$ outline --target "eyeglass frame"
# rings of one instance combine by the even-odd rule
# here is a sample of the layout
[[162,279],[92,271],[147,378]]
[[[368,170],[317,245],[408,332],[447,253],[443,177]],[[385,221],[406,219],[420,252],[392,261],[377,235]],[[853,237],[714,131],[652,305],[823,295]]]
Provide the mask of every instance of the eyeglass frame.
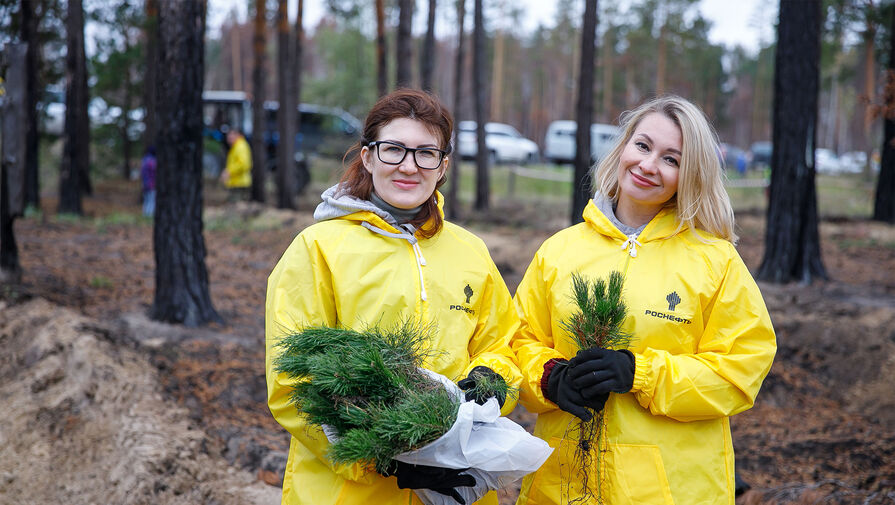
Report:
[[[369,148],[375,147],[377,158],[383,163],[390,165],[400,165],[406,158],[408,151],[412,153],[414,164],[419,168],[423,170],[436,170],[442,166],[446,157],[451,154],[450,145],[448,150],[444,150],[432,147],[425,147],[411,148],[392,141],[378,140],[380,141],[370,141],[365,145]],[[404,149],[404,154],[400,160],[396,162],[389,162],[382,159],[378,147],[383,144],[392,145]],[[430,168],[421,166],[416,159],[416,153],[419,151],[435,151],[441,154],[440,162],[434,167]]]

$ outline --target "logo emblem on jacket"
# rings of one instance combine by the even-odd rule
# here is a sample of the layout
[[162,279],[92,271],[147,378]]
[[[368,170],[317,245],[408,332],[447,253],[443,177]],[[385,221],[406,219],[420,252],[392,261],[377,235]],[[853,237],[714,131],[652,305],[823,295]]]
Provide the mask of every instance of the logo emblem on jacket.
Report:
[[463,294],[466,299],[464,304],[449,305],[449,310],[454,310],[461,311],[465,312],[470,315],[475,315],[476,311],[473,309],[467,306],[470,302],[471,299],[474,294],[473,290],[468,283],[463,290]]
[[679,296],[676,292],[672,292],[666,296],[666,300],[668,303],[668,311],[674,311],[676,306],[682,301]]

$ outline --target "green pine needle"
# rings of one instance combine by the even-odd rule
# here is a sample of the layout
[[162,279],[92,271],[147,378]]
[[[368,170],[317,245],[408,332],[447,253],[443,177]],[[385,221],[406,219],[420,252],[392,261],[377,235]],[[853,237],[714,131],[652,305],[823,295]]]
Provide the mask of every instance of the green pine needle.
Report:
[[631,336],[619,329],[627,313],[626,305],[622,299],[623,277],[618,271],[611,271],[608,282],[603,279],[590,280],[577,273],[572,274],[572,297],[579,310],[561,324],[580,349],[596,347],[615,349],[624,349],[630,344]]
[[449,430],[456,418],[459,404],[442,386],[421,373],[418,368],[427,356],[430,327],[422,327],[411,322],[405,322],[389,329],[371,327],[361,331],[323,327],[311,327],[285,336],[275,345],[283,351],[275,361],[276,370],[297,380],[289,400],[313,424],[331,426],[341,438],[330,446],[328,457],[336,463],[364,462],[384,471],[395,455],[430,443]]

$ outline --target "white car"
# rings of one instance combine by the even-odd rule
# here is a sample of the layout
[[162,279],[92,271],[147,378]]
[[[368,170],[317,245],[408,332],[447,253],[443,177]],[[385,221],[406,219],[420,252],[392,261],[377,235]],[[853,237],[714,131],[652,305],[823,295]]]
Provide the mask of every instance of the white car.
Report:
[[[539,149],[536,143],[524,137],[512,126],[501,123],[490,122],[485,124],[485,141],[493,163],[519,163],[523,164],[537,161],[539,157]],[[472,121],[462,121],[458,124],[457,139],[457,153],[464,159],[471,159],[475,158],[477,151],[476,122]]]
[[842,173],[842,167],[840,161],[837,156],[832,150],[824,148],[815,148],[815,168],[817,173],[832,174]]
[[[556,164],[567,163],[573,163],[576,150],[576,142],[577,122],[572,120],[558,120],[550,123],[545,135],[544,152],[544,157]],[[619,132],[617,127],[607,124],[591,124],[591,161],[596,162],[602,159],[607,153]]]

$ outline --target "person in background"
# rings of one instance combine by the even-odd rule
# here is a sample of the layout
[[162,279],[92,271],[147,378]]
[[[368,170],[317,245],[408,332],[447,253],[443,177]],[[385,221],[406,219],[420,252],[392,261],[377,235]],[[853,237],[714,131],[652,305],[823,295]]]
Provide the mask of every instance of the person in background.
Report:
[[[728,418],[751,407],[776,353],[775,333],[760,291],[735,248],[734,215],[723,182],[716,134],[700,109],[683,98],[668,96],[653,99],[621,116],[622,133],[611,152],[597,165],[594,179],[599,188],[583,213],[584,221],[558,233],[541,245],[518,288],[514,299],[522,321],[512,344],[524,376],[520,400],[529,411],[539,414],[533,433],[558,449],[538,471],[524,478],[517,504],[557,504],[583,496],[597,496],[605,504],[733,504],[735,500],[734,452]],[[577,348],[562,324],[578,309],[571,296],[572,275],[577,273],[593,279],[605,277],[618,270],[624,277],[622,297],[628,312],[620,328],[634,337],[627,349]],[[564,434],[575,416],[585,419],[602,410],[604,427],[591,447],[598,465],[587,469],[589,488],[583,490],[572,459],[578,441]]]
[[156,178],[157,160],[155,154],[155,147],[151,145],[147,147],[141,162],[141,166],[140,175],[141,173],[143,203],[142,210],[144,216],[149,217],[154,216],[156,197]]
[[249,199],[252,180],[251,178],[252,162],[251,149],[244,135],[238,129],[232,128],[227,133],[227,142],[230,147],[227,154],[225,167],[221,174],[221,180],[228,189],[230,201],[244,201]]
[[[431,489],[463,503],[455,488],[475,485],[475,479],[461,470],[397,463],[386,476],[359,464],[334,465],[325,455],[330,443],[319,427],[308,424],[289,401],[291,382],[285,374],[277,374],[272,365],[279,351],[275,344],[284,333],[312,325],[361,329],[368,325],[387,327],[410,319],[430,328],[432,354],[423,366],[459,382],[460,389],[469,389],[476,376],[482,373],[516,388],[522,379],[509,343],[519,324],[510,294],[482,240],[443,218],[443,196],[437,190],[444,182],[450,163],[453,120],[448,110],[432,94],[404,88],[381,98],[368,113],[360,142],[345,157],[351,160],[339,183],[325,191],[313,217],[318,222],[302,231],[289,246],[269,277],[266,304],[266,364],[269,407],[275,419],[292,435],[283,485],[283,504],[398,505],[421,504],[413,489]],[[498,398],[504,416],[514,408],[516,398]],[[490,492],[476,503],[497,505],[496,493]],[[488,398],[472,398],[469,390],[466,397],[482,403]]]

